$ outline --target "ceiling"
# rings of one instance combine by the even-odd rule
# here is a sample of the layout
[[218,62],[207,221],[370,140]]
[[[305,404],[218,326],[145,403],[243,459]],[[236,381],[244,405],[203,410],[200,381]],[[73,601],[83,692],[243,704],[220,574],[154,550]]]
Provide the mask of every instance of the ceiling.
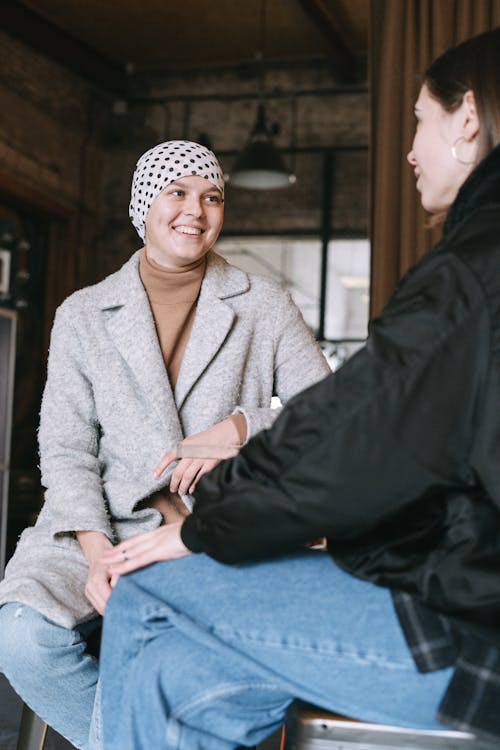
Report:
[[120,84],[120,76],[127,72],[159,71],[210,66],[243,64],[255,61],[256,51],[262,47],[264,59],[286,61],[328,57],[337,70],[340,82],[352,80],[358,61],[367,55],[370,0],[214,0],[210,3],[205,0],[3,0],[0,4],[0,24],[7,31],[72,68],[89,77],[92,67],[100,83],[108,88]]

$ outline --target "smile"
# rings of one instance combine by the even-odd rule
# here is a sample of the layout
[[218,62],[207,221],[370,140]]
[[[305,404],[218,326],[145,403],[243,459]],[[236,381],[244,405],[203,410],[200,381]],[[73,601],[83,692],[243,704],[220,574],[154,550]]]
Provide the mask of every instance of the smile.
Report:
[[184,234],[192,235],[196,236],[202,234],[204,230],[195,227],[183,225],[178,226],[174,227],[175,231]]

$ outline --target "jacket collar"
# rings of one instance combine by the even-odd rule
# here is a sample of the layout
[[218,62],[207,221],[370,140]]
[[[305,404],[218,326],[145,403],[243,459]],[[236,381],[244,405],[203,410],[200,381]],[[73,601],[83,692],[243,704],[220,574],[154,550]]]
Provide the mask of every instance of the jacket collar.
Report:
[[490,205],[500,204],[500,143],[483,159],[471,173],[460,189],[454,202],[450,208],[443,229],[443,236],[445,236],[476,209]]

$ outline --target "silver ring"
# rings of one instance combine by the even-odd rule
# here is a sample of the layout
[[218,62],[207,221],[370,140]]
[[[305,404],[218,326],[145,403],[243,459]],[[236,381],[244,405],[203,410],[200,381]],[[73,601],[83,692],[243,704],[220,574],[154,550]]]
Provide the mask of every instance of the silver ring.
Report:
[[126,550],[122,550],[122,553],[123,561],[129,561],[130,558],[129,557]]

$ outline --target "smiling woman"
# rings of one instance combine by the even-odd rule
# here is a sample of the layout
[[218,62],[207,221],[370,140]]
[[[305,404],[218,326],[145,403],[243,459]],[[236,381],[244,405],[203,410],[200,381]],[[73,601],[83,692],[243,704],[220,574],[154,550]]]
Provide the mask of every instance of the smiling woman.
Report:
[[223,197],[219,189],[211,185],[207,187],[207,181],[198,174],[181,178],[173,182],[156,197],[148,212],[146,220],[146,250],[149,258],[168,268],[180,268],[189,263],[201,260],[214,244],[221,230],[223,221]]
[[[171,141],[154,146],[139,159],[133,179],[129,214],[144,246],[119,270],[95,286],[75,292],[58,310],[52,333],[47,382],[42,405],[39,439],[45,503],[35,527],[25,530],[0,586],[0,666],[19,695],[44,719],[79,748],[87,748],[98,673],[97,659],[86,652],[87,640],[97,628],[116,577],[102,559],[105,551],[133,536],[140,545],[151,546],[151,532],[163,527],[176,529],[190,512],[193,491],[200,477],[263,428],[270,427],[279,412],[270,406],[274,394],[283,402],[328,374],[328,365],[288,293],[270,278],[240,271],[211,250],[224,222],[224,185],[222,171],[215,155],[203,146],[188,141]],[[204,447],[203,454],[175,448],[179,444]],[[100,741],[96,720],[91,740],[93,749]],[[120,556],[127,561],[135,554],[133,543]]]

